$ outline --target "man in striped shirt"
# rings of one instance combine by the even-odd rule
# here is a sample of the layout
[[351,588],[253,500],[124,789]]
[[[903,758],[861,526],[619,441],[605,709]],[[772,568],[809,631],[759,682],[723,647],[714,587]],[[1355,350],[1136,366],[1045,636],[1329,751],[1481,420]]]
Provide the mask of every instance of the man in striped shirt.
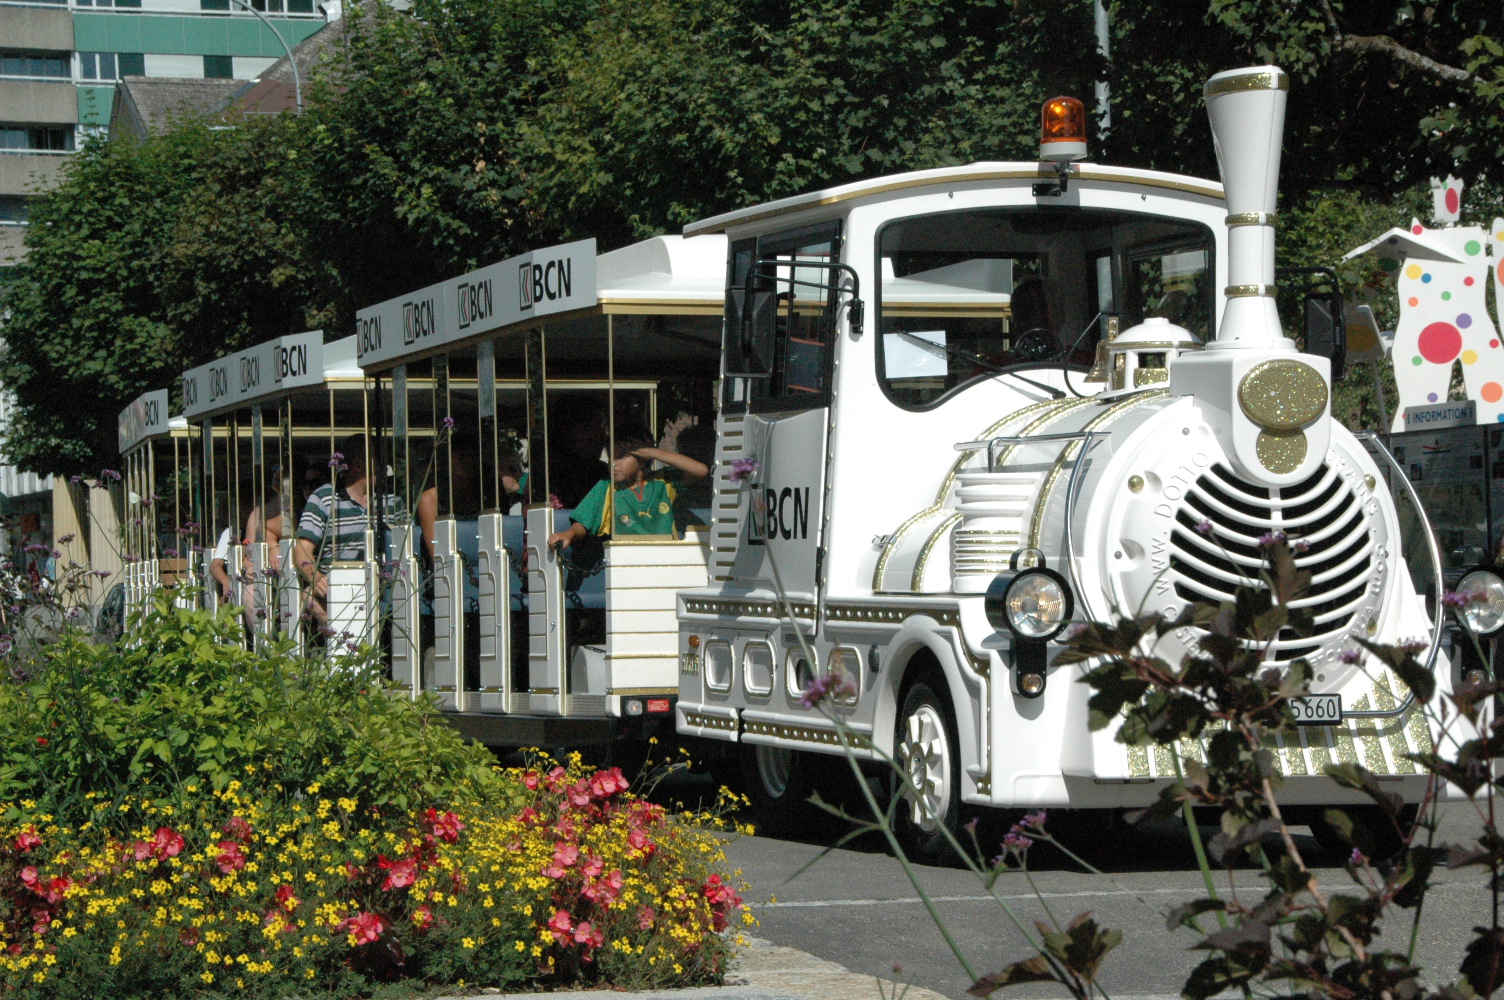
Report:
[[365,442],[358,434],[342,439],[330,465],[340,472],[338,488],[328,483],[319,486],[309,498],[302,513],[296,535],[294,556],[300,576],[308,584],[311,595],[309,610],[321,623],[326,620],[327,573],[333,560],[359,560],[364,558],[369,498],[364,456]]

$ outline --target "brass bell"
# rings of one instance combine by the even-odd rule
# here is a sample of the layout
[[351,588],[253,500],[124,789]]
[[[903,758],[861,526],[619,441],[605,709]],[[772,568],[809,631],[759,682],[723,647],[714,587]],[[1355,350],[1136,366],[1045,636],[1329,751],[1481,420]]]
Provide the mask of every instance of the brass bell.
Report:
[[1119,317],[1111,314],[1107,319],[1107,325],[1106,336],[1098,341],[1092,370],[1084,380],[1088,383],[1107,383],[1109,378],[1110,360],[1108,349],[1109,343],[1115,339],[1119,332]]

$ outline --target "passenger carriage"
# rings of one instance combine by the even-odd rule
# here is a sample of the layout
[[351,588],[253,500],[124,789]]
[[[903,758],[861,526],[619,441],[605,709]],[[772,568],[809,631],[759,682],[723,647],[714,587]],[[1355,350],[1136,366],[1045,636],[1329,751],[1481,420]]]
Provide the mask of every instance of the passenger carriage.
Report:
[[142,394],[121,412],[118,419],[118,442],[122,460],[121,481],[118,488],[102,483],[117,506],[116,520],[121,526],[122,583],[124,612],[140,610],[157,587],[175,588],[195,580],[203,565],[198,548],[201,501],[194,472],[198,441],[185,419],[169,416],[169,401],[166,389]]

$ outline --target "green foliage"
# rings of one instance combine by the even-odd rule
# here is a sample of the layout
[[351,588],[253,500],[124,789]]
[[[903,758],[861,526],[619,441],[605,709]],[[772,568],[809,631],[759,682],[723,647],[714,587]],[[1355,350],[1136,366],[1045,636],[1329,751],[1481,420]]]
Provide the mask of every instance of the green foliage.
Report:
[[90,810],[84,796],[138,796],[170,801],[195,783],[222,790],[235,780],[251,794],[270,800],[298,795],[317,785],[366,805],[413,809],[436,803],[471,799],[494,791],[492,761],[486,749],[463,741],[428,701],[414,701],[386,692],[374,650],[332,664],[294,657],[285,646],[252,653],[240,643],[241,627],[230,610],[217,615],[174,607],[166,592],[127,630],[128,641],[116,646],[97,644],[79,633],[65,633],[46,649],[35,675],[0,688],[0,801],[35,800],[61,818],[78,820]]

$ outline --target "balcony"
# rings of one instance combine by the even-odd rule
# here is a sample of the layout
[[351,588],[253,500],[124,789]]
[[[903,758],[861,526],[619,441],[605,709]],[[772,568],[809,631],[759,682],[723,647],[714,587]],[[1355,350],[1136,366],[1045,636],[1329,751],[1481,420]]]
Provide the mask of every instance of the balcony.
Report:
[[71,153],[9,151],[0,156],[0,195],[33,193],[40,188],[52,188]]
[[0,120],[55,125],[72,125],[78,123],[78,101],[76,89],[68,79],[46,82],[0,79]]
[[73,47],[73,32],[71,15],[64,4],[57,8],[13,6],[0,4],[0,36],[6,48],[45,51],[71,51]]

